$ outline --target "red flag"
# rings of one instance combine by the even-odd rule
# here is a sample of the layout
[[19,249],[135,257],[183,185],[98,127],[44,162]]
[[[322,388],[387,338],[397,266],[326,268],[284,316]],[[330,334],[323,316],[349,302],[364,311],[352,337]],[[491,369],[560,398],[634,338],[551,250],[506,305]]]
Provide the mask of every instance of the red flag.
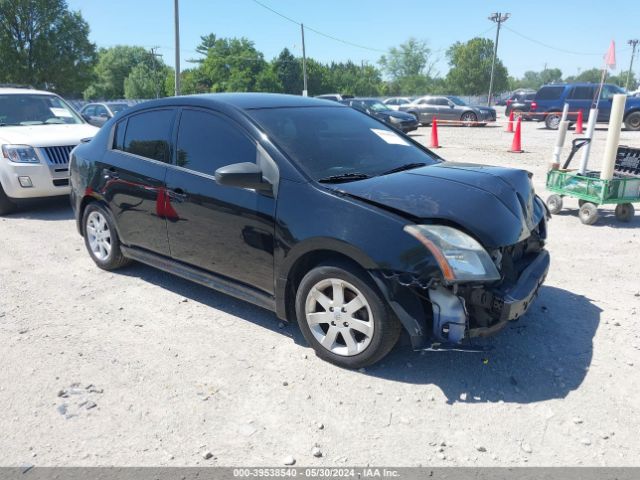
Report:
[[604,58],[605,65],[610,69],[612,70],[616,68],[615,42],[612,40],[609,48]]

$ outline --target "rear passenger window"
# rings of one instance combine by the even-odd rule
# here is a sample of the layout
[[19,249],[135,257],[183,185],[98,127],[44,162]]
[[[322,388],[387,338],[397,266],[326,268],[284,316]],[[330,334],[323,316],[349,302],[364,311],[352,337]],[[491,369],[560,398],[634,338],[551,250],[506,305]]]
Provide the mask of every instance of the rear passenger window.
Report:
[[197,110],[183,110],[180,120],[177,144],[177,165],[204,174],[213,175],[218,168],[235,163],[247,162],[256,163],[257,145],[246,136],[242,132],[232,121],[211,113]]
[[560,98],[564,88],[563,86],[558,86],[556,87],[544,87],[539,90],[536,95],[536,100],[555,100]]
[[595,95],[595,91],[594,87],[580,86],[582,87],[574,87],[571,92],[569,96],[570,99],[579,100],[593,100]]
[[153,110],[128,117],[123,150],[136,155],[166,163],[171,163],[171,156],[170,141],[173,124],[174,110]]

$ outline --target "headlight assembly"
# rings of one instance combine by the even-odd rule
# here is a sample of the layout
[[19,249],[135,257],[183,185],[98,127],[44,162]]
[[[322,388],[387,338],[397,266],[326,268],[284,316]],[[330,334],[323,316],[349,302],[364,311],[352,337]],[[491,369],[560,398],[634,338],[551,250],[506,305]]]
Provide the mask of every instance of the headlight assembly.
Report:
[[18,163],[40,163],[34,148],[30,146],[26,145],[2,145],[2,152],[4,157],[8,158],[11,162]]
[[410,234],[423,244],[434,256],[443,274],[445,280],[451,283],[458,282],[481,281],[495,281],[501,278],[499,273],[490,256],[480,243],[468,235],[454,228],[440,225],[409,225],[404,227],[404,231]]

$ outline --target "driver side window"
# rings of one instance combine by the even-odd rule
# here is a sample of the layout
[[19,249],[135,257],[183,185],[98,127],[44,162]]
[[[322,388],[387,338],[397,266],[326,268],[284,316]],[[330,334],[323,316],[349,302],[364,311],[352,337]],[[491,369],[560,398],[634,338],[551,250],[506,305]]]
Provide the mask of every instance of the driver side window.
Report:
[[181,114],[177,142],[177,165],[184,168],[208,175],[213,176],[217,169],[230,164],[246,162],[255,163],[257,154],[257,145],[228,120],[219,115],[199,110],[184,109]]

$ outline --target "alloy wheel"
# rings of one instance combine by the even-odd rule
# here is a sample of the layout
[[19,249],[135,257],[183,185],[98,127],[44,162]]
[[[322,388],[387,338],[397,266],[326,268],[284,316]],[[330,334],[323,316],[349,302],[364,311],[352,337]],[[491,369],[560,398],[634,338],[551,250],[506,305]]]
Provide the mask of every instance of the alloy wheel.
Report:
[[104,215],[97,211],[92,211],[87,218],[86,227],[86,233],[88,237],[89,245],[94,256],[99,260],[104,261],[108,259],[111,253],[112,246],[111,239],[111,231]]
[[374,323],[371,308],[364,295],[354,286],[348,282],[335,278],[329,278],[319,282],[310,289],[305,302],[305,317],[310,330],[316,340],[327,350],[337,355],[346,356],[353,356],[363,352],[370,345],[374,331]]

